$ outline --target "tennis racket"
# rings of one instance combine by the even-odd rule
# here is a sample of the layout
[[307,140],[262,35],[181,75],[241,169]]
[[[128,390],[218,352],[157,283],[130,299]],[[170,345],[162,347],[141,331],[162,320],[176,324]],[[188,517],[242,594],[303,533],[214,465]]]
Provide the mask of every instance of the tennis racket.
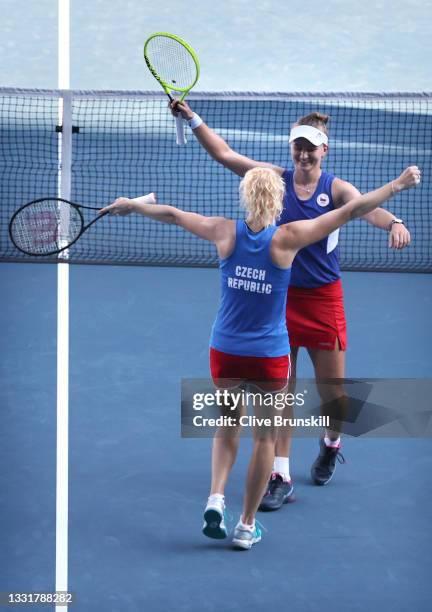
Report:
[[[186,42],[176,35],[158,31],[147,39],[144,46],[144,58],[150,72],[163,88],[171,102],[173,101],[172,92],[181,94],[180,101],[184,100],[186,96],[198,80],[200,70],[198,57],[195,52]],[[175,117],[177,134],[177,145],[186,145],[183,120],[180,114]]]
[[99,214],[86,225],[81,209],[100,211],[100,208],[79,205],[61,198],[41,198],[32,201],[19,208],[13,215],[9,224],[9,232],[10,238],[16,248],[26,254],[34,256],[46,256],[60,253],[75,243],[85,231],[101,218],[107,214],[106,212]]

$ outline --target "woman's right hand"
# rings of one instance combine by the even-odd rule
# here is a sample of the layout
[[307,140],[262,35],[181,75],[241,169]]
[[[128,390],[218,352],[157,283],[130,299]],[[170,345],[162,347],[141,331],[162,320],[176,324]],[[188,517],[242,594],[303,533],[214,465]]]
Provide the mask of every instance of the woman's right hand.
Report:
[[172,113],[174,116],[178,116],[179,111],[182,117],[182,118],[188,121],[192,119],[194,115],[193,111],[185,101],[180,102],[177,98],[169,105]]
[[421,173],[420,169],[416,166],[408,166],[402,173],[399,178],[393,181],[394,191],[399,192],[416,186],[420,183],[421,177]]

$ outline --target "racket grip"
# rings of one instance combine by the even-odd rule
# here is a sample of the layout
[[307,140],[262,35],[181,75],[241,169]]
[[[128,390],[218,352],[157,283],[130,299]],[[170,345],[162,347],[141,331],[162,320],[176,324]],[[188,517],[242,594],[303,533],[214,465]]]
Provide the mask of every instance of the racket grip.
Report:
[[177,145],[185,145],[187,141],[184,132],[184,123],[181,114],[178,114],[175,118],[176,126],[177,138],[176,143],[177,141]]

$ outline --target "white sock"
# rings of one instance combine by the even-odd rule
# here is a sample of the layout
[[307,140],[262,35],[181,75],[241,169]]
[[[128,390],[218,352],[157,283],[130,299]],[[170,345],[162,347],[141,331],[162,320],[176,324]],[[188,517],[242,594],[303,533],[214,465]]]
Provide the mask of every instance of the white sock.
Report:
[[252,525],[247,524],[242,521],[242,517],[241,515],[238,524],[238,526],[244,529],[247,529],[251,531],[254,530],[255,526],[255,519]]
[[289,481],[291,480],[289,468],[289,457],[280,457],[276,456],[274,460],[273,471],[281,475],[285,481]]
[[224,495],[216,493],[209,496],[208,499],[207,505],[211,504],[215,504],[219,505],[220,504],[224,505],[224,499],[225,499]]
[[340,446],[340,437],[337,438],[337,440],[332,440],[326,435],[325,434],[324,441],[326,446],[328,447],[335,448],[339,448]]

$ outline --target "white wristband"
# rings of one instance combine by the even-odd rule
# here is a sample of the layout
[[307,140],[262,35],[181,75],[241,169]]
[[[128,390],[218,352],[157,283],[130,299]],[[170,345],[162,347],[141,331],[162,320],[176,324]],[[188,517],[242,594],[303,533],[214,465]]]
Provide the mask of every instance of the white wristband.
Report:
[[156,203],[156,199],[155,192],[154,194],[153,192],[146,195],[138,197],[133,198],[134,201],[140,204],[154,204]]
[[195,113],[194,113],[193,117],[188,121],[188,123],[191,129],[193,130],[200,126],[203,122],[203,121],[199,115]]

